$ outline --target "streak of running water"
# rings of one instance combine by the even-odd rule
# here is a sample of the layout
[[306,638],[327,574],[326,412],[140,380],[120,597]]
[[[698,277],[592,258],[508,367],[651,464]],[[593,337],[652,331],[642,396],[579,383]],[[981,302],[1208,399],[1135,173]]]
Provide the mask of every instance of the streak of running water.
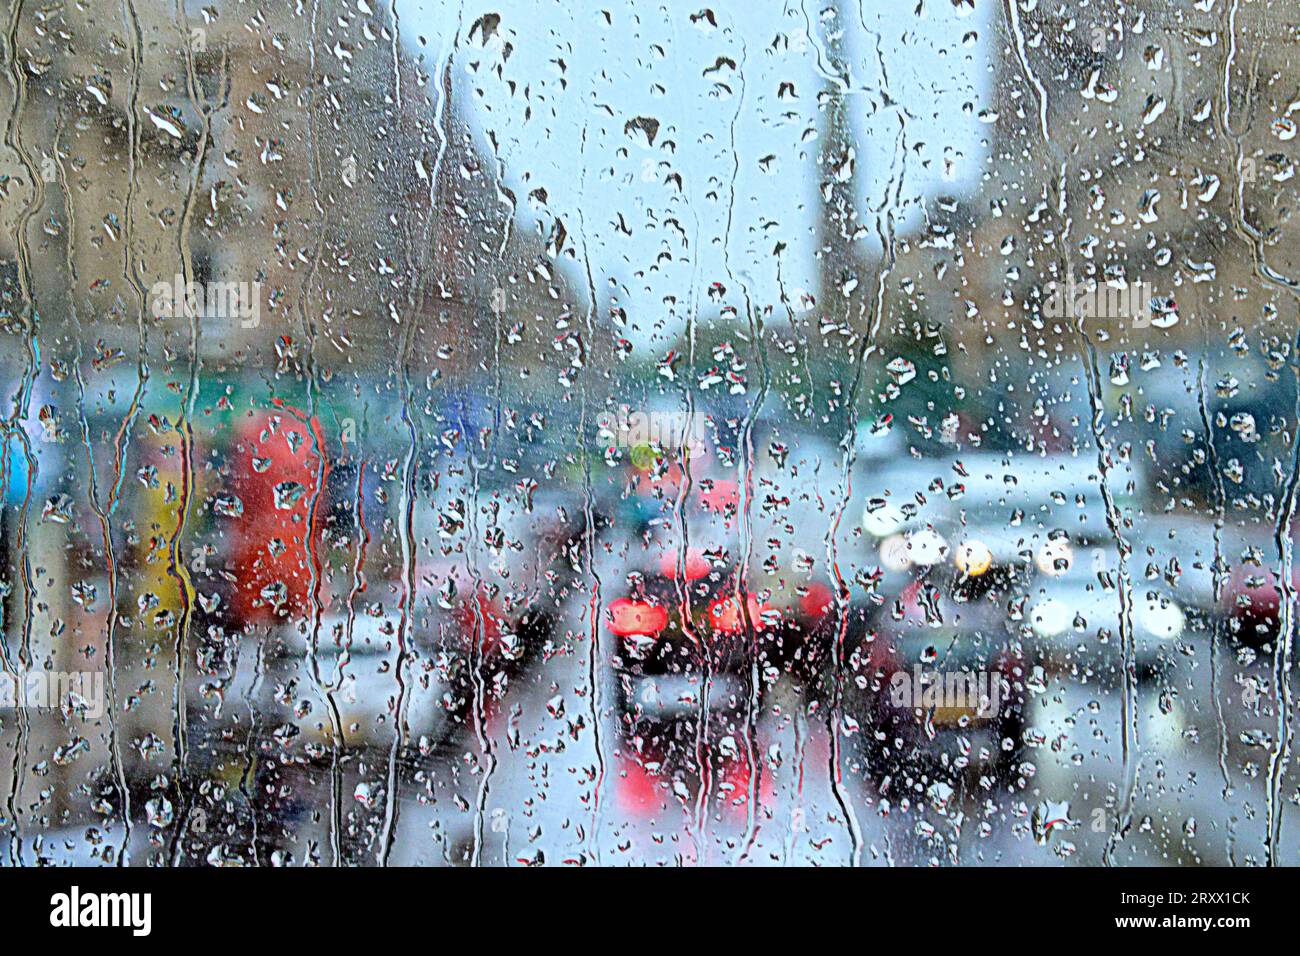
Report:
[[[131,834],[130,792],[125,775],[118,722],[119,700],[117,688],[116,657],[117,596],[119,587],[119,571],[112,541],[110,510],[101,504],[98,473],[95,461],[86,406],[85,381],[83,371],[83,344],[86,338],[75,294],[68,297],[75,344],[74,376],[78,394],[77,407],[83,447],[86,454],[88,474],[88,502],[100,525],[107,573],[109,610],[106,639],[106,673],[108,744],[110,768],[121,809],[123,841],[115,860],[118,866],[124,865]],[[67,175],[58,141],[64,127],[60,118],[56,134],[54,151],[58,184],[65,201],[65,211],[68,221],[65,261],[71,288],[77,289],[79,276],[74,253],[77,228],[75,205],[69,198]],[[114,496],[121,486],[122,474],[120,447],[116,454],[117,466],[113,478]],[[0,640],[5,631],[0,627]]]
[[[111,516],[120,500],[131,436],[143,407],[149,377],[145,290],[138,273],[135,237],[135,217],[134,213],[140,151],[139,105],[143,44],[140,23],[132,0],[124,0],[122,9],[131,39],[129,49],[131,68],[127,100],[128,177],[124,205],[123,255],[122,268],[128,284],[136,298],[138,337],[137,382],[131,403],[116,436],[115,482],[105,514]],[[184,738],[174,740],[178,763],[184,765]],[[129,852],[128,836],[125,832],[119,858]],[[116,627],[115,620],[110,625],[110,636]],[[109,612],[113,619],[117,613],[115,607]]]
[[[0,614],[0,651],[5,671],[16,683],[18,667],[25,671],[31,666],[31,635],[35,596],[27,545],[28,513],[37,464],[25,426],[34,382],[39,373],[38,314],[32,280],[31,257],[27,234],[30,223],[44,203],[44,186],[22,140],[19,125],[26,102],[26,81],[18,55],[17,32],[23,8],[23,0],[15,0],[6,36],[6,50],[14,96],[12,108],[5,125],[4,143],[18,158],[33,194],[17,220],[17,243],[19,301],[24,327],[26,362],[10,416],[4,423],[2,437],[4,459],[0,471],[0,503],[8,500],[11,480],[9,447],[12,440],[21,445],[26,467],[26,491],[20,514],[15,549],[19,557],[19,574],[23,585],[24,613],[22,636],[15,665],[7,637],[9,623]],[[24,708],[18,708],[18,737],[11,773],[6,812],[13,835],[9,843],[11,862],[23,866],[23,842],[19,809],[27,758],[29,722]]]
[[591,596],[588,605],[590,650],[587,665],[587,692],[593,731],[593,743],[597,764],[597,773],[594,785],[591,832],[588,836],[588,851],[594,862],[599,863],[600,798],[606,770],[600,727],[601,711],[600,676],[599,667],[603,660],[601,641],[602,581],[596,565],[594,500],[591,481],[591,464],[586,439],[587,429],[587,397],[584,389],[580,415],[580,426],[583,478],[583,504],[586,571],[592,582]]
[[402,86],[400,72],[401,21],[398,10],[398,0],[391,0],[390,7],[390,44],[391,64],[393,80],[394,114],[400,116],[402,112]]
[[[1292,459],[1282,504],[1277,511],[1273,537],[1279,560],[1280,628],[1273,655],[1273,684],[1276,731],[1268,762],[1265,853],[1268,866],[1278,866],[1284,803],[1281,799],[1282,778],[1290,759],[1292,699],[1290,677],[1296,615],[1296,591],[1292,574],[1293,560],[1292,526],[1296,508],[1297,484],[1300,480],[1300,382],[1298,378],[1295,417],[1291,435]],[[1217,120],[1221,135],[1235,144],[1234,185],[1232,197],[1234,230],[1251,251],[1253,272],[1262,287],[1274,287],[1292,296],[1298,307],[1295,347],[1300,349],[1300,281],[1281,273],[1267,261],[1265,234],[1247,219],[1244,137],[1253,120],[1262,44],[1257,44],[1246,84],[1246,121],[1239,131],[1232,128],[1231,74],[1237,53],[1236,26],[1239,0],[1232,0],[1224,15],[1227,44]]]
[[788,867],[793,864],[796,845],[806,817],[803,804],[807,738],[807,719],[804,711],[801,707],[794,712],[794,756],[795,776],[794,797],[782,866]]
[[398,761],[406,742],[405,710],[407,689],[404,671],[407,664],[408,647],[415,614],[416,579],[414,527],[416,471],[418,467],[419,435],[411,410],[410,365],[411,349],[417,318],[413,311],[409,311],[404,320],[406,326],[400,361],[399,374],[400,417],[407,430],[408,444],[402,467],[398,525],[401,549],[402,579],[402,593],[396,642],[398,651],[394,674],[397,690],[393,740],[389,750],[385,792],[385,810],[378,856],[379,866],[387,866],[394,843],[400,808]]
[[245,760],[240,775],[238,787],[249,814],[251,832],[250,836],[251,854],[255,866],[262,866],[259,850],[259,821],[260,807],[250,783],[254,778],[257,762],[257,741],[261,726],[261,715],[256,705],[257,695],[265,670],[265,639],[259,635],[247,699],[249,703],[249,730],[244,739]]
[[[1119,632],[1122,656],[1123,692],[1121,707],[1123,779],[1121,803],[1110,835],[1103,851],[1103,863],[1113,866],[1116,847],[1130,829],[1137,785],[1139,736],[1136,655],[1132,601],[1133,585],[1128,563],[1132,548],[1123,533],[1124,520],[1115,501],[1109,478],[1113,462],[1105,428],[1103,388],[1095,344],[1085,330],[1085,316],[1081,312],[1076,318],[1076,333],[1081,344],[1091,410],[1089,425],[1096,452],[1099,491],[1102,497],[1107,526],[1115,545],[1117,557],[1118,594],[1120,607]],[[1057,183],[1057,210],[1064,223],[1059,235],[1059,252],[1063,275],[1073,275],[1068,244],[1072,224],[1068,211],[1067,163],[1061,158]],[[1059,158],[1059,149],[1049,139],[1048,144]]]
[[[710,651],[695,625],[693,599],[687,576],[687,565],[691,540],[687,504],[695,486],[694,466],[684,434],[678,444],[678,464],[681,470],[681,479],[673,501],[672,514],[677,540],[673,584],[680,629],[689,641],[703,669],[703,688],[694,726],[693,755],[699,781],[690,832],[695,848],[694,862],[698,865],[708,856],[706,842],[708,786],[712,773],[708,744],[711,673]],[[685,361],[688,373],[680,387],[687,429],[696,421],[695,382],[698,345],[698,287],[701,261],[700,236],[701,229],[697,201],[688,202],[693,224],[692,237],[685,247],[691,252],[692,270],[687,296]],[[679,43],[675,20],[669,16],[667,23],[672,31],[674,44]]]
[[1300,485],[1300,361],[1295,357],[1300,350],[1300,316],[1298,319],[1291,363],[1296,387],[1293,430],[1291,436],[1292,455],[1282,503],[1278,510],[1274,540],[1280,559],[1279,637],[1274,655],[1274,687],[1276,715],[1276,742],[1270,753],[1268,768],[1266,862],[1271,868],[1279,865],[1283,801],[1281,797],[1282,779],[1289,761],[1292,699],[1290,680],[1294,631],[1296,624],[1296,591],[1293,573],[1294,556],[1293,529],[1297,506],[1297,490]]
[[[1124,683],[1121,712],[1123,771],[1124,783],[1121,807],[1103,854],[1103,862],[1112,865],[1115,846],[1129,828],[1137,781],[1136,749],[1138,745],[1137,682],[1132,614],[1132,587],[1127,561],[1131,549],[1122,533],[1122,519],[1109,486],[1108,475],[1112,464],[1105,436],[1101,378],[1094,344],[1087,335],[1081,314],[1077,319],[1076,331],[1081,345],[1091,407],[1090,426],[1097,453],[1100,492],[1103,499],[1107,523],[1117,551],[1120,609],[1120,637]],[[1047,89],[1031,65],[1017,0],[1006,0],[1006,9],[1018,62],[1025,79],[1034,89],[1037,97],[1039,126],[1044,145],[1053,156],[1058,171],[1055,185],[1057,214],[1063,223],[1058,236],[1059,260],[1062,276],[1072,275],[1068,241],[1072,225],[1068,205],[1067,162],[1060,147],[1052,137],[1049,122],[1050,105]]]
[[[1132,601],[1133,586],[1128,561],[1132,550],[1123,533],[1123,518],[1116,504],[1109,479],[1113,462],[1105,432],[1103,389],[1095,344],[1085,331],[1084,316],[1081,311],[1076,318],[1076,333],[1082,346],[1081,357],[1085,368],[1091,412],[1089,423],[1097,459],[1099,491],[1102,497],[1107,526],[1116,548],[1119,603],[1120,607],[1119,632],[1122,657],[1123,693],[1121,704],[1121,738],[1123,785],[1121,803],[1103,853],[1103,863],[1113,866],[1115,849],[1131,827],[1139,766],[1138,756],[1139,740],[1136,656]],[[1067,164],[1055,142],[1048,138],[1046,143],[1058,160],[1057,212],[1063,222],[1058,239],[1062,275],[1073,275],[1068,244],[1072,223],[1068,209]],[[1046,104],[1044,99],[1043,116],[1046,124]]]
[[419,449],[419,435],[412,412],[410,365],[417,320],[417,305],[422,299],[427,270],[422,268],[420,258],[429,247],[433,220],[438,208],[438,183],[450,139],[444,125],[449,116],[448,107],[452,87],[451,70],[461,31],[462,3],[455,31],[447,35],[440,58],[441,68],[438,72],[438,94],[433,126],[439,138],[439,146],[429,174],[428,210],[424,218],[419,241],[409,253],[408,286],[403,343],[397,365],[402,422],[407,427],[408,445],[403,464],[399,527],[402,553],[402,598],[397,640],[398,652],[394,675],[397,690],[394,738],[389,750],[385,794],[385,812],[379,844],[378,863],[387,866],[393,848],[400,809],[398,758],[406,743],[406,684],[403,672],[408,663],[410,633],[415,615],[416,581],[414,527],[415,479]]
[[[1231,0],[1224,12],[1226,47],[1221,90],[1220,129],[1225,136],[1239,139],[1244,132],[1234,134],[1232,130],[1231,117],[1232,102],[1231,97],[1231,74],[1237,52],[1236,20],[1239,9],[1240,0]],[[1253,97],[1253,89],[1246,91]]]
[[1104,409],[1101,377],[1095,345],[1084,330],[1084,318],[1079,316],[1076,328],[1084,349],[1085,367],[1092,413],[1089,419],[1098,462],[1098,482],[1108,525],[1117,548],[1120,609],[1120,636],[1123,660],[1124,691],[1121,708],[1124,785],[1122,802],[1103,854],[1103,860],[1107,866],[1113,865],[1115,847],[1130,829],[1137,774],[1135,751],[1139,744],[1137,721],[1137,680],[1132,616],[1132,584],[1128,563],[1131,548],[1122,532],[1123,521],[1109,484],[1109,474],[1112,464],[1109,443],[1105,436]]
[[[841,736],[843,720],[844,647],[848,635],[850,593],[839,567],[838,540],[840,525],[853,493],[852,472],[856,460],[857,406],[868,361],[878,349],[878,339],[887,306],[887,285],[897,261],[895,230],[907,168],[906,143],[907,126],[905,113],[898,109],[899,128],[895,142],[895,152],[880,204],[874,211],[876,233],[882,252],[882,260],[877,270],[873,307],[859,306],[859,318],[869,314],[870,318],[854,358],[854,374],[845,399],[845,430],[840,440],[841,458],[840,495],[832,510],[824,539],[828,568],[827,572],[834,599],[834,640],[832,644],[832,669],[831,706],[827,709],[826,726],[829,742],[828,771],[832,793],[844,819],[850,840],[850,864],[855,867],[861,864],[863,836],[851,795],[844,786],[841,759]],[[836,109],[847,110],[846,90],[837,97]],[[831,59],[838,63],[839,51],[837,43],[831,43]],[[882,93],[886,83],[882,64]]]
[[483,610],[485,588],[478,562],[481,534],[478,523],[481,476],[484,466],[475,459],[473,438],[462,414],[460,428],[467,446],[471,473],[471,500],[467,512],[468,545],[465,550],[466,568],[471,580],[470,604],[474,616],[471,639],[470,670],[474,685],[474,698],[472,704],[473,727],[485,764],[481,771],[476,797],[471,866],[481,867],[487,803],[493,777],[498,761],[496,750],[487,726],[487,689],[484,672],[487,633]]
[[877,234],[884,256],[878,271],[871,319],[855,358],[855,373],[847,395],[845,432],[841,438],[841,495],[831,514],[825,538],[829,577],[835,601],[835,637],[832,656],[833,672],[832,703],[827,715],[827,730],[830,743],[829,770],[833,795],[845,818],[850,837],[850,862],[855,867],[860,865],[863,842],[862,833],[850,795],[843,785],[840,744],[843,716],[844,649],[849,621],[849,589],[839,569],[838,540],[839,527],[852,496],[852,470],[856,460],[857,404],[868,360],[876,352],[879,333],[887,305],[887,283],[897,262],[896,219],[906,172],[906,120],[900,112],[894,160],[881,205],[875,210]]
[[751,850],[757,835],[757,806],[763,764],[756,757],[760,697],[759,649],[756,628],[749,605],[749,578],[753,553],[753,510],[755,458],[753,444],[754,426],[769,392],[771,378],[764,338],[763,322],[755,307],[750,289],[752,280],[747,269],[734,270],[731,263],[731,235],[734,222],[736,181],[740,171],[740,155],[736,142],[736,126],[742,111],[746,93],[744,71],[748,52],[742,38],[738,69],[740,91],[730,125],[730,145],[733,163],[723,249],[725,272],[740,279],[750,344],[758,356],[760,371],[759,389],[753,401],[749,403],[740,431],[740,453],[738,494],[740,562],[735,584],[735,594],[746,643],[748,659],[744,737],[747,774],[746,823],[736,862],[742,862]]
[[[1206,436],[1208,467],[1213,476],[1215,517],[1213,537],[1212,590],[1214,608],[1220,607],[1222,602],[1224,561],[1222,547],[1222,533],[1225,520],[1226,497],[1218,454],[1214,427],[1209,413],[1206,384],[1208,368],[1204,354],[1200,358],[1197,380],[1198,398],[1201,421]],[[1218,682],[1219,655],[1221,638],[1218,616],[1211,621],[1210,690],[1214,705],[1218,738],[1218,764],[1223,783],[1222,795],[1226,801],[1232,791],[1227,762],[1227,729]],[[1208,322],[1202,313],[1205,335],[1205,348],[1210,349]]]
[[335,678],[330,689],[331,699],[339,691],[345,679],[345,669],[349,662],[355,636],[358,597],[367,590],[365,567],[371,534],[366,522],[364,492],[367,461],[363,458],[358,461],[358,469],[352,504],[352,520],[357,539],[357,546],[352,567],[352,579],[346,602],[346,619],[342,647],[339,654]]
[[1027,51],[1028,45],[1020,18],[1018,0],[1006,0],[1006,7],[1018,62],[1026,79],[1035,89],[1039,107],[1038,116],[1041,135],[1045,143],[1054,148],[1048,121],[1049,102],[1046,88],[1030,64]]
[[[195,477],[193,416],[199,395],[199,322],[194,303],[185,296],[184,311],[189,326],[188,373],[179,415],[174,427],[180,439],[182,472],[176,524],[169,539],[167,575],[177,584],[182,608],[177,618],[173,642],[174,687],[173,692],[173,733],[178,740],[183,739],[184,701],[185,696],[183,659],[185,644],[191,629],[196,591],[187,565],[181,557],[180,543],[191,518]],[[200,120],[200,130],[177,238],[177,251],[186,288],[196,278],[191,248],[191,231],[199,184],[206,161],[211,132],[211,111],[201,97],[189,37],[188,17],[182,3],[177,0],[176,11],[180,44],[184,52],[187,94]],[[180,813],[172,835],[171,856],[175,859],[185,832],[190,797],[184,788],[184,768],[177,776]]]
[[[588,603],[589,647],[586,690],[592,727],[596,767],[593,789],[591,830],[587,835],[587,856],[597,865],[600,861],[601,798],[606,774],[606,762],[601,730],[602,681],[601,668],[605,662],[601,638],[603,609],[602,580],[596,566],[596,522],[591,474],[591,457],[588,440],[589,387],[587,374],[582,374],[579,436],[583,486],[584,535],[586,570],[592,582],[591,598]],[[577,211],[588,306],[585,322],[588,338],[594,338],[597,296],[588,243],[588,233],[583,212],[587,177],[586,152],[589,126],[584,124],[581,136],[579,154],[581,165]],[[578,336],[579,362],[585,366],[585,346],[580,332]]]
[[[331,758],[330,779],[329,832],[332,866],[341,866],[341,753],[343,746],[341,719],[335,698],[326,687],[322,676],[318,653],[324,607],[321,596],[322,564],[317,548],[320,531],[319,514],[328,472],[327,453],[317,420],[317,406],[320,378],[316,353],[316,324],[311,318],[309,302],[332,219],[321,198],[322,170],[317,113],[317,96],[314,88],[307,102],[306,143],[310,164],[309,188],[317,218],[316,241],[298,292],[296,308],[306,343],[303,360],[306,383],[306,409],[301,421],[310,439],[311,456],[316,462],[314,484],[307,508],[307,524],[303,539],[307,554],[308,588],[311,616],[306,644],[308,669],[314,691],[325,707],[328,719]],[[307,50],[310,76],[316,77],[316,50],[319,31],[319,0],[312,5],[308,22]]]
[[[695,627],[692,594],[687,581],[687,563],[691,538],[686,505],[694,486],[693,467],[686,441],[679,442],[679,464],[682,474],[673,504],[672,514],[677,534],[676,573],[673,581],[680,627],[697,654],[706,657],[707,651]],[[698,214],[693,203],[693,237],[691,243],[693,267],[687,299],[686,327],[687,349],[686,361],[692,380],[695,374],[697,350],[697,296],[700,262],[699,243],[700,227]],[[702,708],[697,715],[694,738],[694,754],[696,765],[701,770],[700,791],[704,789],[704,771],[708,764],[706,744],[707,712],[704,708],[706,695],[702,695]],[[695,843],[696,861],[702,860],[705,853],[701,794],[697,792],[697,801],[692,837]],[[695,421],[696,408],[693,387],[684,383],[682,391],[687,424]]]
[[[485,762],[476,796],[471,865],[481,866],[487,804],[494,775],[499,763],[494,742],[488,732],[486,707],[487,689],[483,668],[485,661],[487,634],[480,595],[485,595],[486,591],[478,560],[479,546],[482,539],[478,526],[479,502],[482,472],[496,461],[496,451],[503,424],[503,374],[501,358],[503,339],[503,318],[507,304],[504,289],[498,278],[494,283],[491,306],[493,317],[493,418],[487,463],[478,463],[473,453],[473,442],[469,444],[473,488],[468,523],[469,545],[466,549],[466,563],[473,590],[473,629],[471,653],[471,669],[475,690],[473,705],[473,727]],[[517,208],[516,196],[505,185],[505,166],[496,132],[492,129],[488,135],[497,169],[497,194],[505,208],[502,225],[502,240],[497,250],[497,269],[499,274],[505,270],[504,258]],[[462,434],[469,436],[462,417]]]

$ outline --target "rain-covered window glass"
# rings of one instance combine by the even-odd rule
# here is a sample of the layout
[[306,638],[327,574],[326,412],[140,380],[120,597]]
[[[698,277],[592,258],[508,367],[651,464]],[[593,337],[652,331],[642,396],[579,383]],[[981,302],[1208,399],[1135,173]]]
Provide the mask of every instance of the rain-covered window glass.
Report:
[[1292,547],[1300,493],[1300,263],[1293,229],[1300,92],[1295,9],[1265,0],[795,0],[782,4],[415,0],[91,0],[56,3],[4,0],[0,25],[0,857],[6,865],[858,865],[1253,864],[1296,862],[1300,839],[1292,694],[1300,573]]

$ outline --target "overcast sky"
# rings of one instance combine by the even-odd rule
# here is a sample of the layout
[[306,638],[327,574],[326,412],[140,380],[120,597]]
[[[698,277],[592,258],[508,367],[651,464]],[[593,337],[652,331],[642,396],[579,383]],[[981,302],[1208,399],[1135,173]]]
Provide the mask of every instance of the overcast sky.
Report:
[[[975,188],[987,155],[981,111],[989,108],[991,5],[929,0],[865,0],[840,6],[846,76],[835,69],[823,20],[829,1],[713,5],[676,0],[663,6],[614,0],[591,4],[522,0],[456,2],[416,0],[400,4],[404,42],[424,58],[430,74],[459,29],[460,45],[453,66],[465,110],[485,143],[495,131],[504,181],[519,199],[516,228],[548,231],[556,216],[563,220],[574,255],[567,278],[585,290],[588,264],[601,304],[609,298],[606,276],[618,280],[620,301],[638,326],[673,334],[684,321],[690,291],[698,304],[711,282],[747,282],[756,301],[775,301],[777,273],[773,250],[783,243],[781,270],[787,291],[816,288],[812,255],[818,206],[818,95],[831,83],[848,87],[855,130],[864,249],[875,249],[875,215],[892,176],[903,170],[903,221],[916,224],[926,200]],[[545,205],[528,196],[544,188]]]

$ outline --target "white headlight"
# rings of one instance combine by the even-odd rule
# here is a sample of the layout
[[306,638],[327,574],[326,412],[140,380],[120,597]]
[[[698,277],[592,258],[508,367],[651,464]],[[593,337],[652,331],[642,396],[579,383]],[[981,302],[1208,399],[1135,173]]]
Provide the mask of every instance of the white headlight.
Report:
[[1137,611],[1138,621],[1145,630],[1153,636],[1162,640],[1169,640],[1177,637],[1183,631],[1185,624],[1185,615],[1177,603],[1169,599],[1152,596],[1139,600]]
[[1063,633],[1071,626],[1073,619],[1071,612],[1067,605],[1055,598],[1048,598],[1037,605],[1030,611],[1030,623],[1035,633],[1043,637],[1054,637]]
[[879,551],[881,564],[888,570],[896,572],[905,570],[910,565],[910,558],[907,543],[902,535],[897,534],[886,538],[880,543]]
[[954,563],[959,570],[971,577],[982,575],[991,567],[993,558],[992,552],[984,543],[973,539],[958,546],[954,555]]
[[906,536],[910,561],[915,565],[926,566],[937,564],[944,559],[947,548],[947,544],[944,538],[934,530],[926,528],[917,531]]
[[1042,573],[1053,576],[1058,576],[1067,572],[1073,563],[1073,550],[1069,542],[1063,539],[1054,539],[1046,542],[1041,546],[1034,560],[1038,568]]
[[900,530],[906,520],[903,514],[895,505],[886,503],[876,508],[869,507],[864,510],[863,521],[863,527],[870,534],[877,538],[885,537]]

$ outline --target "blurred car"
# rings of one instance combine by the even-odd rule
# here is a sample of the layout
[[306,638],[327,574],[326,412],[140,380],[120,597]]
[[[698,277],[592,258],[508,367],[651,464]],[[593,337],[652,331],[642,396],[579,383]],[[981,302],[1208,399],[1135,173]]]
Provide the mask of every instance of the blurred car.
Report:
[[[877,556],[888,587],[897,592],[919,569],[952,562],[972,578],[1000,570],[1023,578],[1037,573],[1050,576],[1069,568],[1080,550],[1114,544],[1101,499],[1095,463],[1069,455],[1022,456],[979,453],[906,460],[881,468],[868,482],[862,526],[876,542]],[[1107,477],[1116,508],[1130,508],[1142,502],[1146,483],[1141,470],[1133,467]]]
[[954,600],[952,594],[930,580],[913,582],[880,618],[876,628],[858,648],[852,661],[855,677],[846,696],[846,710],[854,723],[854,735],[877,784],[885,789],[913,778],[959,778],[973,773],[990,780],[1009,780],[1022,752],[1025,658],[994,591],[975,599]]
[[[1041,588],[1038,596],[1027,604],[1025,618],[1042,658],[1060,668],[1085,667],[1104,673],[1117,673],[1124,654],[1122,640],[1124,615],[1118,586],[1103,583],[1080,574],[1056,581]],[[1166,661],[1187,628],[1187,613],[1176,597],[1136,581],[1131,587],[1127,616],[1131,628],[1134,663],[1140,675],[1153,674]]]
[[710,763],[715,766],[739,759],[727,738],[734,742],[751,696],[761,694],[761,680],[756,687],[751,667],[756,652],[751,642],[765,641],[789,626],[780,613],[760,596],[750,594],[742,608],[733,569],[693,551],[687,554],[685,575],[680,577],[671,553],[642,572],[632,572],[630,591],[607,604],[606,625],[614,640],[609,656],[615,683],[619,731],[640,764],[652,772],[675,776],[693,790],[703,770],[696,761],[697,742],[711,751]]

